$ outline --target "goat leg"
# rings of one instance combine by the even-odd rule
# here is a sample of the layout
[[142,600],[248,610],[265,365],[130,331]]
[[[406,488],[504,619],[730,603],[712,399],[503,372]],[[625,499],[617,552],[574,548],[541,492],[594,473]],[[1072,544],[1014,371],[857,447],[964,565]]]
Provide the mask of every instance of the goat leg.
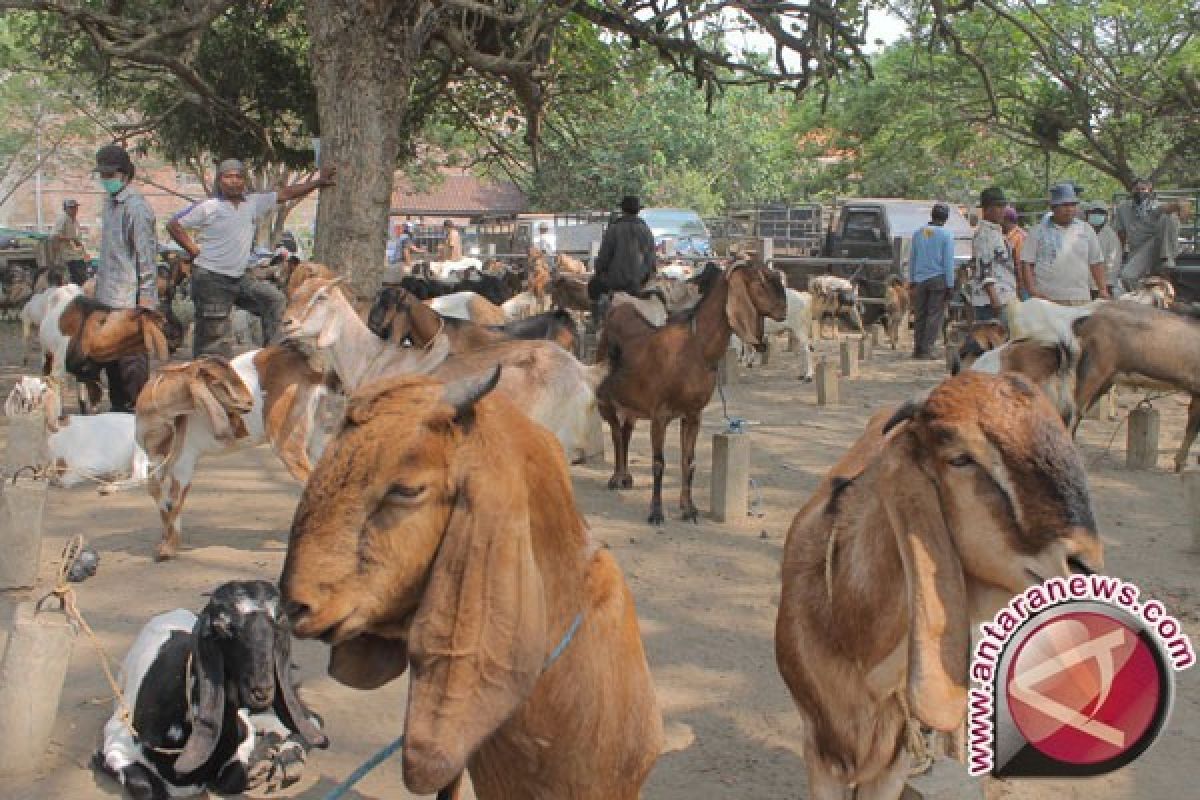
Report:
[[1175,472],[1182,472],[1186,465],[1188,453],[1200,430],[1200,395],[1193,395],[1189,405],[1187,422],[1182,442],[1175,458]]
[[692,494],[692,487],[695,470],[694,452],[700,426],[700,416],[696,414],[689,414],[682,417],[680,425],[681,465],[681,477],[680,506],[683,520],[698,523],[698,511],[693,501]]
[[653,484],[651,508],[647,521],[652,525],[661,526],[665,522],[662,507],[662,484],[665,465],[664,449],[666,429],[670,419],[657,416],[651,420],[651,435],[653,466]]

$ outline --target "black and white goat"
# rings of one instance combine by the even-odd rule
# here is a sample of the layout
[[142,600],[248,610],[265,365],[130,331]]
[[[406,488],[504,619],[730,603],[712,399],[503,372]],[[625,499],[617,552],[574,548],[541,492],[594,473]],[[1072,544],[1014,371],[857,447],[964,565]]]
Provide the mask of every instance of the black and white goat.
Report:
[[300,702],[290,678],[290,634],[276,587],[265,581],[228,582],[216,589],[199,617],[182,608],[153,617],[141,631],[123,662],[122,691],[131,708],[132,729],[122,717],[120,706],[104,727],[103,747],[96,755],[96,765],[120,781],[134,800],[164,800],[212,790],[221,794],[235,794],[264,784],[289,785],[297,780],[308,748],[328,746],[317,719]]

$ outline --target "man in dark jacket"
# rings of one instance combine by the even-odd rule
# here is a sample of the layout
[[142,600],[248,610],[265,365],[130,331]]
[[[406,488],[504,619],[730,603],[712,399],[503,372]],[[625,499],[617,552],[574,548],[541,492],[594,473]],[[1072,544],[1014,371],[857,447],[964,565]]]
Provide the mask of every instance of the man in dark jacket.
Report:
[[620,201],[622,215],[606,228],[595,264],[595,274],[588,286],[588,292],[593,304],[593,313],[598,323],[606,309],[608,297],[615,291],[636,294],[654,273],[656,265],[654,237],[648,225],[637,215],[642,207],[637,196],[626,196]]

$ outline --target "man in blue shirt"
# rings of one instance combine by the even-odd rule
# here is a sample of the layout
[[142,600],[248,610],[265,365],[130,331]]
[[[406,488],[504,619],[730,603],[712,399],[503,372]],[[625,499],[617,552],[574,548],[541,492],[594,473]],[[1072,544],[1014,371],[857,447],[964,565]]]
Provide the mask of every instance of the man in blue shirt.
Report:
[[937,335],[942,328],[948,291],[954,287],[955,272],[953,235],[943,227],[949,216],[949,207],[942,203],[935,203],[931,211],[931,222],[914,233],[911,247],[909,289],[913,298],[914,320],[914,359],[934,359],[933,348]]

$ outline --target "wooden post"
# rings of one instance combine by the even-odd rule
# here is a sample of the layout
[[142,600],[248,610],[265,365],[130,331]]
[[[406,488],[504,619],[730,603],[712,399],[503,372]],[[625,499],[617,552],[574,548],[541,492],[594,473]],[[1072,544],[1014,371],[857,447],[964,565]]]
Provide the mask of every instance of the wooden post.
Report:
[[724,355],[718,364],[719,378],[721,384],[726,386],[735,385],[740,382],[740,377],[738,367],[738,356],[736,351],[727,348]]
[[984,800],[985,796],[981,779],[969,776],[965,765],[957,761],[938,757],[929,770],[919,775],[908,777],[900,800]]
[[822,358],[816,365],[817,405],[839,405],[839,378],[836,365],[830,360]]
[[0,776],[33,772],[39,765],[47,747],[55,720],[75,633],[74,628],[63,612],[50,610],[36,611],[34,602],[23,602],[16,605],[12,627],[0,664]]
[[32,588],[36,582],[39,568],[43,531],[43,517],[48,481],[20,476],[16,483],[12,483],[5,475],[0,477],[0,542],[0,590],[23,588]]
[[1128,419],[1127,448],[1126,466],[1130,469],[1153,469],[1157,464],[1160,421],[1160,416],[1158,410],[1145,406],[1141,406],[1130,412]]
[[1187,512],[1191,527],[1193,550],[1200,552],[1200,468],[1191,467],[1184,470],[1181,475]]
[[841,373],[844,378],[854,378],[858,376],[858,359],[856,349],[853,342],[847,339],[840,342],[840,355]]
[[711,491],[712,517],[719,522],[741,522],[745,520],[748,508],[749,460],[749,435],[744,433],[719,433],[713,435],[712,450]]
[[873,345],[870,337],[863,336],[858,339],[858,359],[862,362],[868,362],[872,360],[873,354]]

